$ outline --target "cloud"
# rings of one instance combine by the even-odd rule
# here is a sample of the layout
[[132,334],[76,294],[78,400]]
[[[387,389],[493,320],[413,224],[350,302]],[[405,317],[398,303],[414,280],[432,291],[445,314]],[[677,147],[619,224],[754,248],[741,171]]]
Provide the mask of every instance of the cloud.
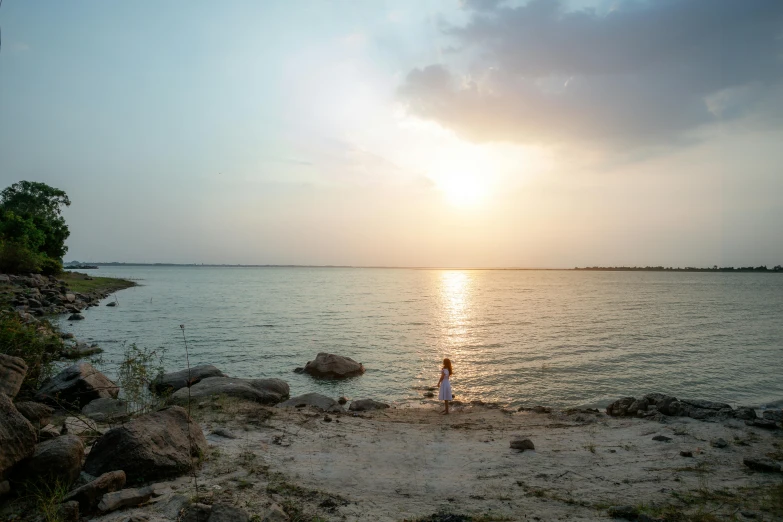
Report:
[[492,0],[465,0],[468,22],[462,26],[443,26],[443,32],[455,41],[452,63],[436,64],[410,71],[399,93],[413,114],[437,122],[476,142],[491,141],[600,144],[611,148],[668,145],[686,141],[692,131],[709,124],[763,112],[769,121],[771,108],[777,125],[783,118],[783,108],[769,100],[779,100],[783,87],[783,2],[776,0],[690,0],[620,1],[605,15],[592,10],[568,11],[558,0],[534,0],[523,6],[507,7]]

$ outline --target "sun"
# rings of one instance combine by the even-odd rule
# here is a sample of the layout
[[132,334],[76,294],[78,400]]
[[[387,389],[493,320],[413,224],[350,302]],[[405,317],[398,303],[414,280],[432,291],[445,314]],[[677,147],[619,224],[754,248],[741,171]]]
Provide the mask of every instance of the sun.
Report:
[[449,204],[459,207],[473,207],[481,205],[487,198],[489,191],[490,178],[487,173],[492,169],[492,165],[483,154],[478,154],[472,149],[466,147],[442,153],[431,170],[429,176]]
[[486,186],[478,176],[464,173],[453,173],[455,174],[443,176],[435,182],[446,199],[450,204],[460,207],[470,207],[477,206],[485,200],[486,194]]

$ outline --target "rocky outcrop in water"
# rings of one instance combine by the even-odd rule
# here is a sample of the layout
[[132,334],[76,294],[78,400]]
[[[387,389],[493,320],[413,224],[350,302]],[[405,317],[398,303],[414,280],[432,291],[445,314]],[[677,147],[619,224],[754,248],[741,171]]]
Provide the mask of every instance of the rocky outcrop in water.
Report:
[[216,367],[209,364],[204,364],[185,369],[176,372],[172,372],[161,375],[152,381],[149,386],[150,391],[159,395],[171,394],[181,389],[198,383],[204,379],[214,377],[225,377],[225,374]]
[[606,409],[606,413],[611,416],[632,417],[644,417],[669,416],[690,417],[698,420],[713,421],[719,421],[729,419],[737,419],[751,421],[757,418],[754,409],[747,407],[739,407],[735,409],[728,404],[704,400],[682,399],[658,393],[650,393],[639,399],[632,397],[624,397],[610,404]]
[[363,365],[348,357],[347,357],[322,352],[317,354],[315,360],[308,362],[304,368],[304,372],[314,377],[334,379],[342,379],[362,375],[365,371]]

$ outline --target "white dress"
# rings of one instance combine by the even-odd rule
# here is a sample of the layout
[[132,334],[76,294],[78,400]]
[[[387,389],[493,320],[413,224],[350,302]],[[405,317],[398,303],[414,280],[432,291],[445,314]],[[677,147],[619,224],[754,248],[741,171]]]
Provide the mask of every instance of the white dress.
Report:
[[438,398],[438,400],[443,400],[452,401],[452,392],[449,377],[449,373],[448,369],[444,368],[442,370],[444,377],[440,384]]

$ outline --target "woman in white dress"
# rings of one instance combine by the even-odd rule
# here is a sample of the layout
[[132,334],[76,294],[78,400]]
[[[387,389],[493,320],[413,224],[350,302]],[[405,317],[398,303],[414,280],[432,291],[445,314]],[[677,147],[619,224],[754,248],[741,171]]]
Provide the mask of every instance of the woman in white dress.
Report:
[[446,358],[443,361],[443,366],[438,384],[439,389],[438,400],[443,400],[445,404],[445,410],[444,414],[449,414],[449,403],[453,398],[450,382],[450,376],[453,375],[452,365],[450,359]]

